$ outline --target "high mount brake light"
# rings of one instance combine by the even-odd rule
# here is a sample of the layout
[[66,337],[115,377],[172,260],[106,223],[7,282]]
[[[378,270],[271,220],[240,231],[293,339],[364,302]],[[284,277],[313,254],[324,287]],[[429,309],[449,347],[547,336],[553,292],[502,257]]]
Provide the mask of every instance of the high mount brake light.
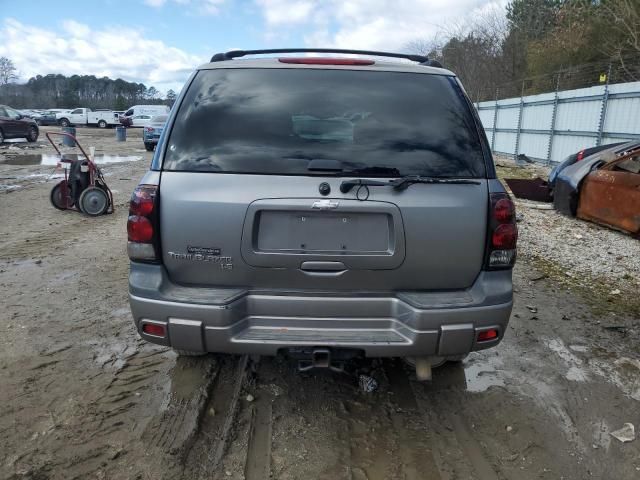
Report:
[[507,193],[492,193],[490,196],[490,208],[487,244],[487,248],[485,268],[490,269],[498,269],[511,268],[515,262],[516,256],[516,249],[518,233],[516,222],[515,206]]
[[155,261],[158,259],[157,254],[159,243],[158,239],[157,214],[158,187],[155,185],[147,185],[143,184],[138,186],[134,191],[131,198],[127,224],[128,240],[128,253],[131,260],[138,261]]
[[375,64],[374,60],[345,58],[329,58],[307,57],[285,57],[277,59],[280,63],[291,64],[323,65],[358,65],[363,66]]

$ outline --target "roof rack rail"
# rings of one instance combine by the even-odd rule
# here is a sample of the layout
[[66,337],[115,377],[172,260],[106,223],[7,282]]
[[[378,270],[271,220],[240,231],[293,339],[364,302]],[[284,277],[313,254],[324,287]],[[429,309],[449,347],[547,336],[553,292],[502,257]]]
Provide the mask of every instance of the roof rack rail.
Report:
[[325,53],[348,54],[356,54],[372,56],[380,56],[394,58],[402,58],[421,63],[425,63],[429,61],[428,57],[421,55],[397,53],[360,50],[338,49],[322,48],[285,48],[281,49],[247,50],[234,50],[223,53],[217,53],[211,58],[211,62],[225,61],[249,55],[274,54],[287,53]]

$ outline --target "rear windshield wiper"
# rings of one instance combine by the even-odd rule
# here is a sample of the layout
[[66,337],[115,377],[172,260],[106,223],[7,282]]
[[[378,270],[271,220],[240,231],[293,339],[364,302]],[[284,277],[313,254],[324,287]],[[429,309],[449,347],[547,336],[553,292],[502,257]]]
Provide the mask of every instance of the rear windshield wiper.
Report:
[[406,190],[410,185],[418,183],[429,184],[470,184],[477,185],[481,184],[478,180],[446,178],[429,177],[415,176],[406,176],[390,180],[385,182],[376,180],[362,179],[347,180],[342,182],[340,186],[340,191],[345,194],[357,186],[390,186],[396,190],[401,191]]
[[426,177],[416,175],[414,176],[406,176],[391,180],[389,183],[395,190],[401,191],[407,189],[410,185],[418,183],[427,184],[461,184],[480,185],[480,182],[476,180],[448,178]]

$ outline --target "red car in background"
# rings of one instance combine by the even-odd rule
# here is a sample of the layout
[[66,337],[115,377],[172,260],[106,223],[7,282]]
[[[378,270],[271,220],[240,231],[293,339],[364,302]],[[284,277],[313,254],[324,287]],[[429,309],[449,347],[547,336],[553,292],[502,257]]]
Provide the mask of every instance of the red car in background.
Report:
[[8,106],[0,105],[0,145],[5,139],[20,138],[26,138],[28,142],[33,142],[37,141],[39,134],[39,130],[35,121],[16,110]]

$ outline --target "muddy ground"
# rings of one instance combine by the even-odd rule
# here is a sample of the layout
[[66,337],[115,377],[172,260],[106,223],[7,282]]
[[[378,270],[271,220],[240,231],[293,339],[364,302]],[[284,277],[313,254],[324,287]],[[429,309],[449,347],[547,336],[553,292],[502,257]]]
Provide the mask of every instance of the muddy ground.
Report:
[[[211,355],[194,359],[179,358],[169,350],[139,340],[129,314],[127,299],[126,216],[129,195],[151,159],[134,132],[126,143],[115,143],[113,130],[81,129],[78,136],[99,153],[140,156],[141,160],[104,165],[105,177],[115,194],[116,214],[89,219],[76,212],[59,212],[49,206],[48,196],[54,180],[46,181],[52,167],[5,164],[9,157],[29,153],[52,153],[51,147],[0,149],[0,239],[0,478],[193,479],[217,478],[244,479],[640,479],[640,439],[623,444],[609,434],[629,422],[640,428],[640,321],[628,306],[635,300],[566,281],[562,264],[555,270],[534,256],[521,258],[515,270],[515,309],[506,337],[498,348],[470,355],[464,362],[437,369],[431,384],[417,383],[414,375],[400,360],[369,361],[353,365],[344,373],[323,371],[299,374],[293,365],[279,359]],[[377,391],[365,394],[358,385],[362,373],[378,380]],[[604,286],[628,291],[622,276]],[[553,263],[553,250],[546,259]]]

